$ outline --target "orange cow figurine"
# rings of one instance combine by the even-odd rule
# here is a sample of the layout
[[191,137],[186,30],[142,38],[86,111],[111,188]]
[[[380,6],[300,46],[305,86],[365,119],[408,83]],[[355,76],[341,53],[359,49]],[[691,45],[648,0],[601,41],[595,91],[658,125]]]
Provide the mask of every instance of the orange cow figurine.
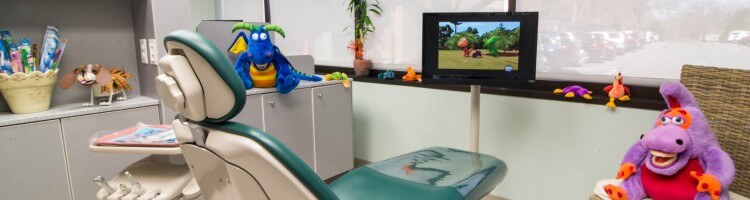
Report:
[[615,102],[614,104],[615,99],[625,102],[630,100],[630,92],[628,87],[624,86],[622,78],[621,73],[618,73],[618,74],[615,78],[612,85],[606,86],[604,89],[605,92],[607,92],[609,97],[610,97],[610,101],[606,104],[606,106],[612,109],[616,108]]
[[402,77],[402,80],[407,81],[416,81],[421,82],[422,80],[422,75],[417,75],[415,71],[413,70],[412,66],[408,66],[407,70],[407,74]]

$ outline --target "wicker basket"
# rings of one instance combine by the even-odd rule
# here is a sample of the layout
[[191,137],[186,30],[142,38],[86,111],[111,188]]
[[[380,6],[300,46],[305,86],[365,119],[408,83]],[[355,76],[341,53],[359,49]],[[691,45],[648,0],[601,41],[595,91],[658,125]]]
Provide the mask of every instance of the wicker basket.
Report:
[[750,121],[747,116],[750,111],[750,71],[734,69],[711,67],[686,65],[682,67],[681,81],[695,97],[709,122],[721,145],[722,149],[730,155],[734,162],[736,170],[735,180],[730,188],[731,191],[744,196],[750,196]]
[[17,114],[39,112],[48,110],[50,106],[52,91],[57,78],[57,70],[51,70],[44,73],[38,71],[32,72],[28,74],[24,73],[15,73],[10,76],[0,72],[0,92],[8,104],[12,112]]

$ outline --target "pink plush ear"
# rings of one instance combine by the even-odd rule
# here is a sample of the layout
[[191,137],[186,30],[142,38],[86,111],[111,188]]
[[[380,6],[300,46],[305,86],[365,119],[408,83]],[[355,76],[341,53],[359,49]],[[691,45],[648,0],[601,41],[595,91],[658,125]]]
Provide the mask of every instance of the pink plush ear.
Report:
[[698,107],[694,97],[683,85],[677,82],[668,82],[663,84],[662,84],[660,88],[660,92],[665,100],[670,110],[671,109],[683,107]]

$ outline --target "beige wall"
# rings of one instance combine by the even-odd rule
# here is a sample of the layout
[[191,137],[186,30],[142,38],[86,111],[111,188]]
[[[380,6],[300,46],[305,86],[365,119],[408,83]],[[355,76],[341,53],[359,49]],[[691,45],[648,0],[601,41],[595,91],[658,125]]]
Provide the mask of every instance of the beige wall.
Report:
[[[481,98],[480,151],[497,157],[505,161],[509,168],[509,172],[504,181],[493,191],[493,195],[514,199],[586,199],[591,193],[596,180],[613,177],[627,148],[637,140],[641,134],[648,130],[658,115],[658,111],[626,108],[620,108],[614,112],[607,111],[603,105],[597,105],[483,94]],[[444,146],[468,150],[469,93],[401,86],[355,82],[353,90],[355,157],[369,161],[378,161],[394,156],[430,146]]]

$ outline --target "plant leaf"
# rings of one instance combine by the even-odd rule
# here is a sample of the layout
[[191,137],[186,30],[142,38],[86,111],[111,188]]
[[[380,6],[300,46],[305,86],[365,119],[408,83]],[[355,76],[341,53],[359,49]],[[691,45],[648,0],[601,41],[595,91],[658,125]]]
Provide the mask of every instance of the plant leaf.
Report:
[[379,10],[373,9],[369,9],[370,11],[379,15],[381,15],[381,12],[377,11]]

